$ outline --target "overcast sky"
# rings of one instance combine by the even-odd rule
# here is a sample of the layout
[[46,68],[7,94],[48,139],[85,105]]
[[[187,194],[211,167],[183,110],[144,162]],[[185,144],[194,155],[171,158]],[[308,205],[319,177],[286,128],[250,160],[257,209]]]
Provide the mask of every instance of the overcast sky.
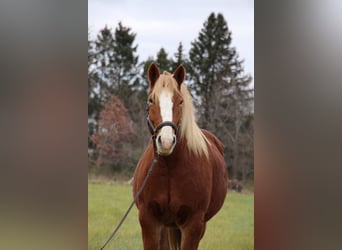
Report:
[[155,57],[160,48],[163,47],[170,57],[176,52],[180,41],[182,42],[186,55],[191,47],[191,42],[197,38],[200,31],[211,12],[222,13],[227,21],[229,29],[232,33],[232,44],[237,50],[241,59],[245,61],[244,65],[246,73],[254,74],[254,0],[175,0],[171,1],[153,0],[88,0],[88,25],[91,38],[95,38],[99,30],[103,28],[106,24],[114,30],[117,26],[118,22],[121,21],[123,25],[131,28],[133,32],[137,34],[135,44],[138,44],[138,53],[140,62],[151,56]]

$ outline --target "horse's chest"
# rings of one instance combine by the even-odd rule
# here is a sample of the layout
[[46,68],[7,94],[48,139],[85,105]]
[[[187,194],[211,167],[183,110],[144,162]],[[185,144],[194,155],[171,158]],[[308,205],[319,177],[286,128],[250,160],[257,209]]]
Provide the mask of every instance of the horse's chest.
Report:
[[167,226],[171,226],[181,225],[186,222],[187,219],[194,210],[201,208],[205,211],[209,203],[209,189],[210,187],[202,185],[201,177],[187,171],[181,171],[177,169],[172,169],[161,169],[158,174],[159,178],[155,186],[153,197],[149,202],[149,208],[153,215],[163,224]]
[[185,205],[187,202],[191,203],[203,198],[198,198],[207,193],[211,186],[211,183],[207,180],[212,178],[210,178],[210,174],[203,170],[195,169],[190,169],[189,167],[181,165],[174,165],[176,166],[160,167],[156,176],[155,183],[153,183],[155,196],[157,197],[161,197],[160,199],[164,206],[168,206],[172,208],[176,206],[180,203]]

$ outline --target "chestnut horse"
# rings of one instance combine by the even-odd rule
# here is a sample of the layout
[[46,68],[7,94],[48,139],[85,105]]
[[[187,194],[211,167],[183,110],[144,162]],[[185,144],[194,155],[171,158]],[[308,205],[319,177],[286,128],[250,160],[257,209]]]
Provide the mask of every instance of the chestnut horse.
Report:
[[155,155],[158,155],[158,160],[136,202],[139,213],[139,220],[141,227],[144,250],[154,250],[171,249],[192,250],[197,249],[200,241],[204,234],[206,222],[218,212],[224,203],[227,191],[227,174],[223,154],[224,150],[222,144],[214,135],[207,131],[199,128],[195,121],[194,109],[191,96],[184,83],[186,69],[181,65],[171,74],[167,72],[161,73],[155,64],[151,64],[148,70],[149,89],[148,104],[148,122],[152,137],[135,170],[133,188],[134,197],[141,186],[154,159]]

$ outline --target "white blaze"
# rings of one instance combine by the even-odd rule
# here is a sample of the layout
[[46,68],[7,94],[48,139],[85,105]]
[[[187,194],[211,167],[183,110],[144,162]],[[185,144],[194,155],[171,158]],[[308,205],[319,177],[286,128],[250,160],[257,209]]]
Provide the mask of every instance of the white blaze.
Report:
[[[163,90],[160,95],[159,97],[160,113],[161,111],[162,122],[169,121],[173,122],[172,121],[173,115],[172,111],[173,105],[172,99],[173,95],[174,94],[167,91]],[[163,126],[160,133],[161,139],[163,146],[170,147],[172,143],[173,139],[173,131],[172,127],[168,126]]]

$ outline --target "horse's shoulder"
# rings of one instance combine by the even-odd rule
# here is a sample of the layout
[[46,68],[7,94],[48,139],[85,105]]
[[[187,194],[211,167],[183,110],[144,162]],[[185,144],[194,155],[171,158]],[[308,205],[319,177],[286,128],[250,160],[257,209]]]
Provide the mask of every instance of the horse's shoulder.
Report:
[[137,164],[134,174],[134,178],[144,178],[144,176],[146,173],[148,169],[148,168],[153,160],[153,143],[151,139],[150,141],[146,148],[144,152],[141,156]]
[[153,142],[154,141],[150,140],[144,152],[141,156],[137,165],[137,167],[144,166],[148,165],[153,159],[153,155],[154,149]]
[[213,134],[207,130],[203,129],[201,129],[203,133],[209,141],[211,144],[212,142],[223,156],[224,153],[224,146],[222,142]]

